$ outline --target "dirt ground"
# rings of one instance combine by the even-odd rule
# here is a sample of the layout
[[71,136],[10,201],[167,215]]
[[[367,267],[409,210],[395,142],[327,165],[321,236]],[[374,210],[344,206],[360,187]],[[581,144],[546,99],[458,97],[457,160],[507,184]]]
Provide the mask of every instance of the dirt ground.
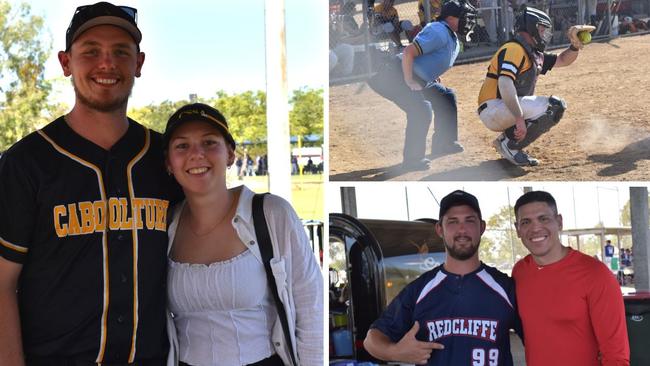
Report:
[[[464,152],[435,159],[428,171],[403,173],[400,169],[406,121],[405,114],[391,102],[378,95],[363,83],[331,87],[329,110],[330,181],[398,180],[427,181],[486,181],[509,180],[538,181],[645,181],[650,180],[650,35],[618,38],[604,43],[593,43],[585,47],[573,65],[553,70],[539,79],[536,91],[538,95],[558,95],[566,100],[568,108],[559,124],[532,144],[526,151],[541,162],[537,167],[517,167],[502,159],[490,144],[498,134],[485,128],[476,113],[478,92],[483,81],[488,61],[452,67],[442,78],[443,84],[456,90],[459,113],[459,139],[465,148]],[[433,131],[433,122],[427,140]]]

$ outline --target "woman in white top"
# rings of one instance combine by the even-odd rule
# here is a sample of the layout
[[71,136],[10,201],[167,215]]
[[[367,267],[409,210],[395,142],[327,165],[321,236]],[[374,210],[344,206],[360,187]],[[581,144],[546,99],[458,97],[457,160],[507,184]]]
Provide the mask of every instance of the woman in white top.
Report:
[[[182,107],[169,118],[164,136],[166,147],[166,163],[169,171],[183,188],[186,200],[175,207],[172,222],[169,226],[170,249],[169,253],[168,300],[173,319],[168,322],[171,347],[169,364],[200,366],[217,365],[292,365],[289,349],[284,337],[259,250],[252,217],[252,200],[254,193],[244,186],[228,189],[226,185],[226,170],[235,160],[235,142],[229,131],[226,120],[218,110],[204,104],[196,103]],[[286,309],[294,355],[298,365],[323,365],[323,311],[322,278],[301,222],[288,202],[274,195],[266,195],[264,210],[274,251],[271,266],[280,297]]]

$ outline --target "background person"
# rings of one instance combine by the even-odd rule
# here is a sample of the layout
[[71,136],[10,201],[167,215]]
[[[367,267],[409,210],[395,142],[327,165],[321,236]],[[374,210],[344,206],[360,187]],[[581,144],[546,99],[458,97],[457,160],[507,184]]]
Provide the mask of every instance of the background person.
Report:
[[428,0],[429,4],[429,9],[430,19],[426,18],[425,5],[425,0],[418,0],[418,17],[420,22],[419,24],[421,28],[424,28],[430,21],[438,18],[441,12],[442,6],[442,0]]
[[372,16],[370,19],[370,23],[373,34],[378,35],[382,33],[388,33],[390,38],[400,50],[403,46],[401,39],[402,32],[406,33],[413,28],[411,21],[400,21],[398,11],[394,6],[395,0],[382,0],[381,4],[374,5]]
[[[169,230],[170,251],[169,255],[168,300],[176,332],[172,331],[172,344],[178,344],[181,365],[250,365],[269,366],[289,364],[289,353],[282,331],[262,260],[252,217],[252,201],[254,193],[245,186],[228,189],[226,185],[226,169],[235,162],[235,143],[228,129],[227,121],[219,111],[205,104],[195,103],[180,108],[169,119],[164,135],[167,168],[184,190],[186,200],[175,207]],[[323,366],[323,279],[300,220],[289,203],[275,195],[266,195],[264,210],[274,248],[274,257],[271,262],[276,283],[287,313],[291,335],[300,365]]]
[[561,244],[559,235],[562,229],[562,216],[558,214],[555,200],[549,193],[542,191],[532,191],[523,195],[516,201],[515,208],[517,234],[530,254],[516,263],[512,271],[516,286],[517,301],[525,336],[526,365],[531,366],[564,365],[629,365],[630,353],[622,294],[616,278],[604,264],[596,259]]
[[578,0],[578,22],[585,24],[589,24],[593,26],[597,26],[597,6],[598,0]]

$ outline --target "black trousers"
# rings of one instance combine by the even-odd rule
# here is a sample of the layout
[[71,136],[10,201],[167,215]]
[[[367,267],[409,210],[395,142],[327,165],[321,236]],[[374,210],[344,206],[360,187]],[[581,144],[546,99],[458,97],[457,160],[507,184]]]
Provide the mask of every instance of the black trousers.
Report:
[[[260,361],[247,365],[248,366],[284,366],[284,364],[280,357],[276,354],[273,355]],[[179,362],[179,366],[193,366],[183,362]]]
[[[378,94],[391,101],[406,113],[407,120],[403,153],[403,162],[421,160],[425,155],[427,134],[433,117],[434,121],[434,136],[432,136],[432,144],[451,144],[458,140],[457,115],[457,105],[455,91],[438,83],[432,83],[419,91],[412,91],[405,83],[400,59],[396,57],[381,68],[378,73],[368,81],[368,85]],[[419,80],[423,85],[425,81]]]
[[[26,366],[97,366],[97,363],[90,361],[84,361],[67,358],[28,358],[26,361]],[[161,358],[159,359],[155,359],[139,361],[132,363],[102,363],[102,366],[160,366],[166,364],[166,358]]]

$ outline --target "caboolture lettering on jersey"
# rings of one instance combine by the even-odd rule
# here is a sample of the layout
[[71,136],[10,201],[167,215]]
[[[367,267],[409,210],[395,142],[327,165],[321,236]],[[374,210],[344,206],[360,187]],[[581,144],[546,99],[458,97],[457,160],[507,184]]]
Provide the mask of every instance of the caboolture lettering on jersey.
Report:
[[58,237],[82,235],[105,231],[107,227],[111,230],[129,230],[146,228],[150,230],[167,231],[167,209],[170,201],[151,198],[131,198],[130,211],[127,198],[123,197],[119,198],[111,197],[107,201],[101,200],[92,202],[88,201],[58,205],[53,208],[54,227]]
[[498,327],[498,321],[494,320],[486,319],[460,318],[441,318],[443,319],[430,320],[426,322],[427,328],[429,332],[429,341],[435,341],[442,338],[450,336],[469,336],[489,341],[496,342]]

